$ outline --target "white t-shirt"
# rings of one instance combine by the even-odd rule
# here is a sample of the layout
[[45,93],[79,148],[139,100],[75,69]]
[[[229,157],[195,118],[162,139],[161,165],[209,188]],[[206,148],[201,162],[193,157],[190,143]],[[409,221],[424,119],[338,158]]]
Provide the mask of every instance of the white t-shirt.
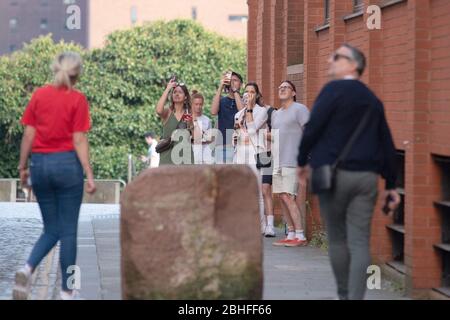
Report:
[[150,157],[150,163],[149,167],[151,168],[155,168],[159,166],[160,157],[159,153],[156,152],[157,141],[154,139],[153,139],[152,143],[149,149]]
[[307,107],[300,103],[294,102],[287,109],[281,108],[273,111],[271,120],[272,128],[272,136],[274,139],[272,146],[274,156],[274,167],[296,167],[299,148],[305,124],[309,121],[309,117],[310,113]]
[[[207,164],[212,163],[212,151],[209,144],[205,144],[193,144],[194,162],[196,164]],[[199,127],[202,132],[202,142],[207,141],[208,132],[211,128],[211,119],[204,115],[199,116],[201,117],[197,117],[197,123]]]

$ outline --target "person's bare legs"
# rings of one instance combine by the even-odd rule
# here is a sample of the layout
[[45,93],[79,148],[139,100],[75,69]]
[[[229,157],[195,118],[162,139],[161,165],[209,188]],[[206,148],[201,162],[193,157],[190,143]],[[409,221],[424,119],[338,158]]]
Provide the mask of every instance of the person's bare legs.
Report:
[[295,231],[295,226],[291,216],[289,213],[289,209],[281,198],[281,194],[280,196],[280,200],[282,212],[282,214],[286,223],[288,231],[293,232]]
[[286,193],[282,193],[280,196],[282,202],[285,206],[287,213],[286,217],[287,216],[289,216],[288,225],[294,226],[295,230],[303,230],[300,212],[295,201],[294,196],[290,195]]
[[262,190],[264,201],[266,224],[265,236],[268,237],[275,237],[274,224],[273,200],[272,195],[272,188],[271,184],[265,183],[263,184],[262,185]]
[[[287,209],[288,213],[286,216],[290,216],[290,221],[294,227],[295,231],[293,242],[285,245],[287,246],[297,246],[302,245],[306,243],[306,239],[304,233],[302,221],[300,211],[295,200],[295,196],[286,193],[282,193],[280,196],[282,201],[285,205]],[[289,230],[288,238],[291,239],[293,234]]]

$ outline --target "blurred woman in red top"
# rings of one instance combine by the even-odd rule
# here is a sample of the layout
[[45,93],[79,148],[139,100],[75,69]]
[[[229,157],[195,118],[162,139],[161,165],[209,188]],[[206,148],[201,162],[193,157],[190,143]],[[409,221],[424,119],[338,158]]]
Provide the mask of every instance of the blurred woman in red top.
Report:
[[[35,245],[25,266],[17,271],[13,293],[14,299],[26,299],[29,292],[31,275],[40,262],[60,240],[60,262],[62,278],[61,299],[74,299],[77,294],[68,279],[73,273],[73,267],[76,263],[78,217],[83,195],[84,179],[83,170],[87,178],[86,192],[94,193],[96,189],[93,174],[89,160],[89,146],[86,134],[90,128],[89,106],[86,97],[80,92],[74,89],[82,70],[81,56],[73,52],[66,52],[57,56],[52,66],[54,77],[54,83],[40,88],[34,92],[22,118],[22,123],[25,127],[21,145],[20,160],[18,168],[22,185],[31,186],[39,204],[44,224],[43,233]],[[31,157],[28,168],[28,159],[31,152]]]

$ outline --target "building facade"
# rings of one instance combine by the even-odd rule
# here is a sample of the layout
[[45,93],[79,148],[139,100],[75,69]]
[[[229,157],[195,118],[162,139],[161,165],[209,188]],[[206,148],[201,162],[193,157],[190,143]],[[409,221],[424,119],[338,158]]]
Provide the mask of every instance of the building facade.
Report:
[[[36,0],[32,1],[22,0],[0,0],[0,55],[9,53],[21,49],[23,44],[41,35],[52,33],[54,41],[59,41],[63,39],[68,42],[73,41],[87,47],[88,43],[87,23],[88,11],[87,0]],[[66,11],[74,2],[80,9],[80,20],[82,24],[80,29],[70,29],[67,27],[66,20],[70,15]]]
[[[249,10],[248,33],[248,79],[261,83],[261,89],[268,103],[277,105],[277,87],[283,79],[291,79],[298,88],[300,101],[311,108],[321,88],[327,81],[327,60],[331,53],[345,42],[358,47],[366,54],[368,66],[362,78],[384,103],[387,117],[394,139],[398,154],[398,190],[402,196],[402,203],[392,219],[381,214],[381,200],[377,207],[373,218],[372,237],[372,253],[374,262],[382,267],[386,274],[394,275],[404,282],[407,294],[411,297],[450,297],[450,1],[442,0],[248,0]],[[370,29],[367,22],[374,12],[368,12],[369,5],[376,5],[380,10],[381,29]],[[310,196],[312,209],[307,215],[307,225],[311,228],[315,221],[320,221],[316,200]],[[380,190],[385,186],[380,182]]]
[[[87,48],[97,48],[102,46],[108,34],[116,30],[127,29],[137,25],[157,20],[170,20],[179,18],[196,20],[207,29],[228,37],[246,39],[247,30],[248,8],[245,0],[175,0],[168,2],[153,0],[11,0],[0,0],[0,55],[12,52],[21,48],[23,44],[40,35],[52,34],[55,41],[63,39],[67,42],[73,41]],[[79,26],[72,28],[67,22],[78,13]]]

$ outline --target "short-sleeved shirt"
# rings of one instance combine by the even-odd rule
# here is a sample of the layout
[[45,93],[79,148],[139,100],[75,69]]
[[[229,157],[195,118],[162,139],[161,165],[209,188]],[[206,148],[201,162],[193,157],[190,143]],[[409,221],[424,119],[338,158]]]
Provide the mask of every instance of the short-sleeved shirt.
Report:
[[[223,141],[218,141],[218,145],[219,144],[227,145],[232,144],[232,138],[234,126],[234,118],[235,114],[239,111],[237,107],[235,99],[231,99],[230,97],[226,96],[220,99],[220,102],[218,116],[218,128],[222,135]],[[228,133],[226,132],[228,128]]]
[[74,151],[73,138],[73,132],[88,132],[91,126],[90,122],[89,105],[85,96],[80,92],[76,90],[69,90],[64,87],[56,87],[51,85],[47,85],[36,90],[33,95],[26,109],[22,118],[22,124],[34,127],[36,132],[32,147],[32,152],[37,153],[49,153]]
[[197,119],[199,126],[200,130],[202,131],[203,135],[210,129],[211,129],[211,122],[210,118],[202,114],[202,115],[197,118]]
[[309,115],[310,113],[307,107],[301,104],[295,102],[285,109],[281,108],[274,111],[273,110],[271,119],[272,131],[278,130],[278,136],[279,138],[272,147],[274,151],[278,153],[279,161],[278,167],[297,167],[297,159],[299,147],[303,133],[304,126],[309,120]]

